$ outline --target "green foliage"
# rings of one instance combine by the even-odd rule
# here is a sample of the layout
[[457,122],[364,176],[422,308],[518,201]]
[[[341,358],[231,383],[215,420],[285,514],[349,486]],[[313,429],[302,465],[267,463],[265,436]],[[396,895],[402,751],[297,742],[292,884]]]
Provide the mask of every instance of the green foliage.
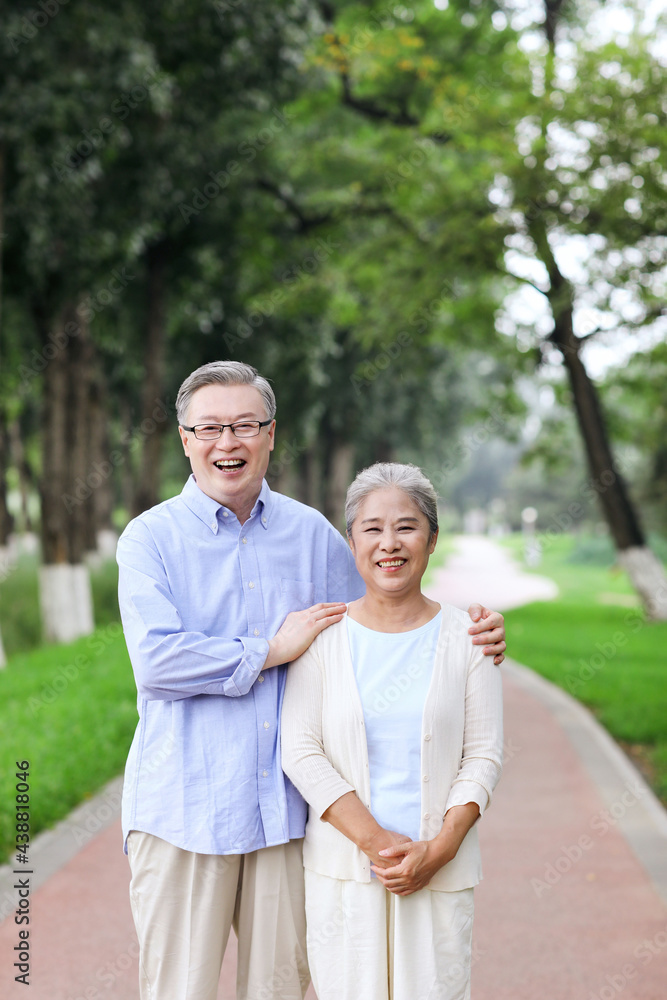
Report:
[[116,623],[70,645],[43,647],[30,653],[14,656],[0,675],[0,758],[2,762],[0,786],[0,855],[5,858],[14,841],[15,760],[30,760],[31,837],[68,814],[71,809],[122,770],[137,721],[135,685],[120,626]]

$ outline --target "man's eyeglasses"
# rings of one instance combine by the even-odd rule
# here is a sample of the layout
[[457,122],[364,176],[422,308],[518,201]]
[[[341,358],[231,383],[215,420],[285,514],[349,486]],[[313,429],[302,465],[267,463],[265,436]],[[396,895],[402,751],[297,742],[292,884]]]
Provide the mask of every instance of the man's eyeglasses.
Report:
[[228,424],[215,424],[211,423],[201,424],[190,427],[184,425],[180,425],[184,430],[194,433],[195,437],[200,440],[214,440],[220,438],[226,427],[229,427],[233,434],[239,438],[250,438],[258,435],[261,427],[267,426],[271,424],[273,420],[259,421],[244,421],[246,420]]

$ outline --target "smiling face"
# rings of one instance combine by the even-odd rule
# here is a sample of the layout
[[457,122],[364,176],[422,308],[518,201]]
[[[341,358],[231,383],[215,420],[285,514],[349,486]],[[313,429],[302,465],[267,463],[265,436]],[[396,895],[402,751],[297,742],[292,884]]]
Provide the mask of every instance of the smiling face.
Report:
[[419,592],[421,580],[437,540],[437,533],[431,537],[428,520],[409,496],[396,486],[375,490],[365,498],[351,527],[349,540],[358,570],[366,584],[367,592],[404,597]]
[[[201,441],[194,434],[178,427],[185,453],[189,458],[195,479],[200,489],[210,497],[234,512],[242,523],[247,519],[260,492],[275,439],[275,419],[269,426],[261,428],[257,437],[238,439],[227,426],[218,440]],[[198,389],[193,395],[185,422],[189,427],[204,423],[229,424],[243,419],[265,421],[268,417],[260,391],[249,385],[228,385],[212,384]]]

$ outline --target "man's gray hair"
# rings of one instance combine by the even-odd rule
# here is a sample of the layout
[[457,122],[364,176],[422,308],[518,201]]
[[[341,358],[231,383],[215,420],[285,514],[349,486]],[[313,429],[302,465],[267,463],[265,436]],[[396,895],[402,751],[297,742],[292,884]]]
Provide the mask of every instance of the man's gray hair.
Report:
[[176,401],[176,411],[179,424],[185,424],[193,395],[198,389],[210,385],[249,385],[259,390],[264,403],[268,419],[274,419],[276,411],[276,402],[274,392],[268,381],[252,366],[241,362],[231,361],[214,361],[198,368],[185,379],[179,390]]
[[410,464],[388,463],[377,463],[359,472],[348,489],[345,507],[346,528],[349,534],[363,502],[369,495],[378,490],[394,487],[401,489],[415,504],[428,520],[431,537],[438,531],[438,513],[437,494],[432,484],[418,467]]

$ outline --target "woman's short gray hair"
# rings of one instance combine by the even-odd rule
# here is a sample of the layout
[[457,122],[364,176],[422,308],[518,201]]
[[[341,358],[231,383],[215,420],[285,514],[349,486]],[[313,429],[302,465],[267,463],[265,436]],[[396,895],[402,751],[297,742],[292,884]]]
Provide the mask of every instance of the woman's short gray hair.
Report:
[[241,362],[231,361],[215,361],[199,367],[186,378],[179,389],[176,402],[176,411],[179,424],[183,424],[187,419],[188,410],[194,393],[202,387],[215,384],[228,385],[250,385],[259,391],[264,403],[268,419],[274,419],[276,411],[276,402],[274,392],[268,381],[252,366]]
[[415,504],[428,520],[431,537],[438,531],[438,513],[437,494],[432,484],[418,467],[411,464],[387,463],[377,463],[359,472],[348,489],[345,507],[346,528],[349,534],[363,502],[369,495],[378,490],[394,487],[402,490]]

